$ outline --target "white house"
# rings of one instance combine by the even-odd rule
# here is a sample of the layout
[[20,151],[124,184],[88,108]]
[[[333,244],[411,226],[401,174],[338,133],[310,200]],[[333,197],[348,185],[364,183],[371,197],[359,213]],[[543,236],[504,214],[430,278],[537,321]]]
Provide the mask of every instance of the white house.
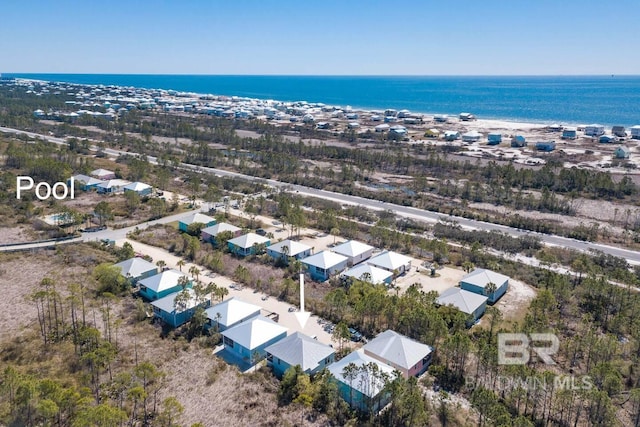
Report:
[[599,136],[604,134],[605,132],[604,126],[597,124],[593,124],[585,126],[584,131],[584,132],[586,136],[599,137]]
[[104,169],[97,169],[90,172],[90,175],[101,180],[108,180],[115,179],[116,177],[115,172]]
[[380,284],[384,283],[388,285],[391,284],[393,277],[393,273],[387,270],[382,269],[369,264],[364,263],[353,267],[341,273],[340,277],[344,279],[349,278],[353,278],[359,280],[367,281],[373,284]]
[[640,125],[635,125],[630,128],[630,134],[631,138],[636,139],[640,139]]
[[371,257],[374,247],[364,243],[358,241],[350,240],[334,247],[332,251],[336,253],[347,257],[349,265],[355,265]]
[[476,131],[472,131],[462,134],[462,141],[468,143],[472,143],[480,141],[480,140],[483,136],[482,134]]
[[411,268],[412,259],[404,255],[391,251],[385,251],[378,255],[368,261],[367,263],[399,275],[409,271]]
[[124,187],[131,183],[125,180],[119,179],[110,179],[110,180],[102,182],[96,185],[97,192],[103,194],[109,194],[118,193],[124,191]]

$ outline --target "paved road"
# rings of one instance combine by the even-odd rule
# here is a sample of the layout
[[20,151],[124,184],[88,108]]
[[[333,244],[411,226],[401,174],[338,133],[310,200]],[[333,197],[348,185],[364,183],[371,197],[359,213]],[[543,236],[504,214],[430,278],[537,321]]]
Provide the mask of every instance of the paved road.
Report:
[[[510,227],[448,215],[420,209],[409,207],[323,190],[254,177],[224,170],[186,164],[181,164],[182,168],[221,176],[234,177],[252,181],[262,182],[277,188],[281,188],[304,195],[321,198],[338,202],[342,204],[361,205],[368,208],[378,210],[391,210],[399,216],[430,222],[436,222],[442,218],[456,222],[465,228],[490,231],[495,230],[515,237],[527,235],[537,236],[546,245],[565,247],[580,251],[597,250],[618,257],[624,258],[631,264],[640,264],[640,252],[596,243],[586,242],[560,236],[524,231]],[[25,134],[31,137],[44,139],[57,144],[66,144],[64,139],[22,131],[15,129],[0,127],[1,132],[20,134]],[[135,153],[109,149],[104,149],[107,154],[117,156],[121,154],[128,154],[135,155]],[[156,157],[147,156],[151,163],[156,163]]]
[[78,238],[56,241],[33,242],[29,242],[21,244],[12,245],[6,246],[0,246],[0,252],[8,252],[23,251],[50,247],[72,243],[79,242],[83,240],[82,238],[78,237]]

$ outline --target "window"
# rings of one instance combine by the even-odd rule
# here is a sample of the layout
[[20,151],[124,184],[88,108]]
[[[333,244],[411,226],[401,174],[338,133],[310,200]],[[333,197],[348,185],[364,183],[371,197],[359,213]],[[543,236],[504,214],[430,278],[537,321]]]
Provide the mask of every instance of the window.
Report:
[[225,346],[232,348],[234,347],[234,341],[226,337],[223,337],[223,342]]

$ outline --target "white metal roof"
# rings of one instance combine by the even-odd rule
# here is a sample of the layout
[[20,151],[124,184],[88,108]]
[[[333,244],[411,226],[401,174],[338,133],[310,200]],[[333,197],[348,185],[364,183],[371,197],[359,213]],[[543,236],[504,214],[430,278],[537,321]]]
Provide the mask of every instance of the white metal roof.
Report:
[[370,277],[370,283],[377,284],[383,283],[393,275],[393,273],[389,271],[372,265],[366,264],[360,264],[343,272],[340,276],[346,276],[355,278],[361,280],[364,274],[368,274]]
[[350,240],[334,247],[332,250],[333,252],[349,257],[354,257],[362,254],[366,252],[374,249],[374,247],[364,243],[358,241]]
[[215,221],[215,219],[207,215],[197,212],[196,212],[191,215],[179,221],[180,222],[184,224],[189,225],[195,223],[201,223],[206,225],[214,221]]
[[461,311],[467,314],[471,314],[485,302],[487,301],[487,297],[455,287],[445,290],[436,300],[436,302],[441,305],[452,305]]
[[130,181],[119,179],[112,179],[107,181],[103,181],[96,186],[100,188],[104,188],[108,189],[114,187],[122,187],[129,184],[131,182]]
[[374,397],[383,390],[384,385],[370,377],[368,379],[366,373],[360,371],[354,380],[349,380],[344,377],[343,372],[346,366],[352,363],[358,368],[366,364],[372,363],[377,365],[380,371],[389,374],[391,381],[394,368],[371,357],[365,354],[363,350],[359,349],[351,353],[339,361],[328,366],[328,370],[337,380],[369,397]]
[[147,189],[150,189],[151,187],[150,185],[142,182],[134,182],[129,184],[124,187],[126,190],[137,191],[135,192],[143,191]]
[[98,177],[113,175],[115,175],[113,171],[105,170],[107,169],[100,169],[102,168],[94,170],[91,173],[90,171],[90,175]]
[[269,319],[261,315],[247,320],[222,332],[222,335],[249,350],[252,350],[283,333],[287,331],[288,329]]
[[142,258],[138,257],[134,257],[116,264],[113,266],[120,268],[121,272],[123,276],[137,277],[151,270],[157,270],[157,266],[150,262]]
[[314,370],[325,359],[336,352],[333,348],[299,332],[297,332],[289,336],[266,348],[265,351],[292,366],[300,365],[303,371]]
[[175,269],[170,269],[172,270],[167,270],[153,276],[144,279],[139,282],[140,285],[152,290],[158,293],[171,288],[177,285],[180,277],[186,276],[185,274]]
[[480,287],[484,288],[490,283],[492,283],[499,287],[507,281],[509,280],[509,276],[504,275],[490,270],[478,268],[480,269],[476,269],[462,278],[461,281],[467,283]]
[[283,241],[282,241],[269,246],[269,251],[271,251],[282,254],[283,252],[283,248],[286,247],[288,248],[287,256],[294,256],[301,253],[311,249],[311,247],[302,243],[288,239]]
[[369,264],[393,271],[394,270],[406,265],[411,262],[411,258],[401,254],[391,251],[386,251],[378,255],[368,261]]
[[324,269],[328,269],[348,260],[348,258],[342,255],[329,251],[323,251],[303,259],[302,262],[305,264],[317,267]]
[[[235,324],[253,314],[259,315],[261,307],[253,304],[248,303],[238,298],[232,297],[216,305],[206,309],[207,317],[213,321],[217,321],[221,325],[228,327]],[[219,320],[217,316],[218,312],[220,315]]]
[[373,354],[392,364],[406,369],[410,369],[432,352],[432,348],[426,345],[391,330],[386,330],[365,345],[363,348],[367,353]]
[[269,242],[269,239],[254,233],[248,233],[238,237],[228,240],[228,242],[238,247],[245,248],[251,248],[255,244],[263,244]]
[[186,288],[185,291],[189,293],[189,297],[182,306],[178,307],[175,306],[175,299],[178,294],[184,291],[175,292],[165,296],[155,301],[151,302],[153,306],[158,308],[167,313],[172,313],[175,309],[176,313],[178,313],[197,306],[197,302],[194,290],[190,288]]
[[240,228],[230,224],[222,222],[202,229],[202,233],[205,233],[209,235],[214,236],[222,232],[227,231],[234,233],[241,230]]

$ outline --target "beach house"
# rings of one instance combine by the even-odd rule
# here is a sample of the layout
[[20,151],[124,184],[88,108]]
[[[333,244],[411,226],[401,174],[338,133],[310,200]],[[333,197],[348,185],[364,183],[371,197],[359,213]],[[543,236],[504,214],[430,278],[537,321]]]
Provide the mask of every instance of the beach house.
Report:
[[430,346],[409,338],[392,330],[386,330],[378,335],[372,340],[363,346],[364,353],[396,369],[406,378],[413,376],[418,376],[425,372],[431,362],[433,350]]
[[617,142],[618,138],[616,137],[617,136],[604,134],[598,137],[599,144],[600,143],[612,143]]
[[632,139],[640,139],[640,125],[635,125],[630,128],[630,135]]
[[584,133],[586,136],[597,137],[604,134],[605,130],[604,126],[597,124],[591,124],[584,127]]
[[[187,280],[186,287],[192,287],[192,283],[191,279],[181,272],[174,269],[170,269],[143,279],[138,281],[140,295],[147,300],[153,301],[175,292],[182,290],[181,281]],[[185,276],[188,279],[180,279]]]
[[628,159],[630,156],[630,151],[629,147],[623,146],[621,146],[615,149],[615,157],[618,159]]
[[134,182],[124,186],[124,192],[131,191],[136,193],[140,196],[147,196],[151,194],[152,190],[152,186],[142,182]]
[[300,332],[296,332],[265,348],[266,357],[268,365],[273,369],[275,375],[280,379],[288,369],[297,365],[300,366],[303,372],[309,375],[314,375],[335,361],[335,350],[330,346],[320,342],[313,338]]
[[488,303],[493,304],[506,293],[509,285],[509,277],[505,275],[486,269],[478,268],[463,277],[459,283],[461,289],[485,296],[488,298]]
[[500,133],[489,133],[488,136],[488,145],[497,145],[501,143],[502,141],[502,134]]
[[339,275],[343,280],[347,280],[355,279],[368,282],[374,284],[383,284],[390,285],[393,278],[393,273],[387,270],[382,269],[366,263],[363,263],[346,270]]
[[113,265],[120,269],[121,273],[131,284],[135,284],[140,280],[150,277],[158,273],[158,269],[156,265],[140,257],[134,257]]
[[387,131],[391,128],[390,127],[388,124],[380,124],[376,126],[375,126],[374,130],[376,131],[374,132],[381,133]]
[[577,128],[573,127],[567,127],[563,129],[561,138],[564,139],[573,140],[577,138]]
[[199,212],[195,212],[185,218],[179,220],[178,225],[179,230],[183,232],[187,232],[189,225],[197,223],[203,224],[205,228],[216,224],[216,220],[209,216]]
[[511,147],[518,148],[525,147],[527,144],[526,139],[524,136],[520,135],[516,135],[512,137],[511,142]]
[[155,301],[151,302],[153,309],[154,317],[158,318],[171,327],[176,328],[188,322],[193,316],[197,307],[201,306],[205,308],[209,306],[211,300],[198,301],[194,290],[190,288],[186,288],[185,290],[169,294]]
[[97,169],[90,172],[91,176],[104,181],[114,179],[116,178],[115,172],[104,169]]
[[555,141],[539,141],[541,142],[536,142],[535,145],[536,150],[546,152],[550,152],[556,149],[556,145]]
[[312,248],[309,246],[299,242],[288,239],[269,246],[267,249],[267,254],[275,259],[282,259],[286,261],[289,257],[292,257],[299,260],[307,257],[311,255]]
[[487,297],[455,287],[443,291],[436,300],[436,304],[443,306],[452,306],[458,310],[468,315],[472,318],[472,322],[467,323],[469,326],[483,315],[486,309]]
[[401,275],[407,272],[411,269],[412,259],[404,255],[391,251],[385,251],[376,256],[368,261],[368,264],[375,266],[393,273],[395,275]]
[[97,192],[100,194],[112,194],[119,193],[123,191],[126,185],[130,184],[130,182],[125,180],[119,179],[110,179],[110,180],[102,182],[96,185]]
[[201,229],[201,239],[206,242],[215,243],[215,237],[219,234],[223,232],[228,231],[232,233],[233,237],[237,237],[241,235],[242,229],[233,225],[226,223],[223,222]]
[[224,347],[226,350],[250,365],[253,365],[266,356],[265,348],[286,337],[288,328],[280,325],[272,320],[261,315],[258,315],[242,322],[222,332]]
[[270,239],[255,233],[246,233],[248,234],[241,235],[232,239],[228,240],[227,244],[230,252],[238,256],[243,256],[254,255],[258,253],[260,246],[263,246],[265,250],[270,244]]
[[[84,191],[88,191],[94,189],[96,189],[97,185],[102,183],[104,181],[97,178],[92,177],[85,175],[79,174],[73,176],[74,184],[76,187],[81,189]],[[71,179],[66,182],[70,185]]]
[[390,393],[385,391],[386,382],[381,377],[386,376],[390,382],[393,378],[394,368],[366,354],[362,348],[351,353],[337,362],[331,364],[327,368],[337,383],[340,396],[354,409],[369,413],[376,413],[390,401]]
[[220,332],[224,331],[244,321],[259,315],[262,307],[244,301],[236,297],[232,297],[220,303],[206,309],[207,321],[204,328],[211,330],[216,330]]
[[348,264],[348,258],[342,255],[326,250],[310,256],[301,260],[301,261],[306,267],[312,279],[322,282],[328,280],[329,277],[345,269]]
[[624,126],[617,125],[612,127],[612,131],[611,133],[615,136],[621,138],[625,138],[628,136]]
[[464,121],[468,121],[475,120],[475,116],[473,114],[465,112],[459,114],[459,120]]
[[448,120],[448,115],[440,114],[435,114],[433,118],[434,121],[440,123],[446,123]]
[[406,127],[399,125],[394,125],[396,126],[391,126],[389,129],[389,134],[393,136],[401,137],[405,137],[406,136],[408,132]]
[[355,240],[351,240],[333,247],[332,251],[336,253],[344,256],[348,258],[348,265],[355,265],[371,257],[374,249],[374,247],[364,243]]
[[462,135],[462,141],[466,143],[474,143],[480,141],[483,135],[480,133],[476,131],[470,131],[463,134]]
[[445,131],[444,134],[444,139],[447,141],[454,141],[459,139],[460,137],[460,133],[457,131]]

